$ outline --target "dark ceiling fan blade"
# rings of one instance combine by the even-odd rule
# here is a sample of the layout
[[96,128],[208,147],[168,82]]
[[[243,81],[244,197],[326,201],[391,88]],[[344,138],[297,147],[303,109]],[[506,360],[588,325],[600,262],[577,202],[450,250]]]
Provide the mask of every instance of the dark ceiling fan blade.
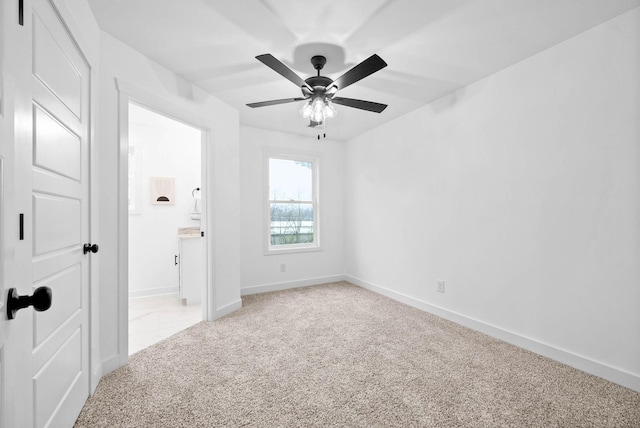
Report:
[[334,86],[338,86],[339,91],[354,83],[378,71],[387,66],[386,62],[376,54],[375,54],[370,57],[359,64],[355,66],[337,79],[326,88],[328,89]]
[[274,57],[270,54],[264,54],[256,56],[256,60],[257,59],[284,77],[299,87],[305,86],[306,87],[313,91],[313,89],[300,77],[283,63]]
[[369,111],[379,113],[381,113],[388,105],[369,101],[347,98],[339,97],[335,97],[330,100],[337,104],[344,105],[350,107]]
[[254,108],[274,105],[288,103],[305,100],[305,98],[289,98],[287,99],[272,100],[268,101],[258,102],[246,104],[248,106]]

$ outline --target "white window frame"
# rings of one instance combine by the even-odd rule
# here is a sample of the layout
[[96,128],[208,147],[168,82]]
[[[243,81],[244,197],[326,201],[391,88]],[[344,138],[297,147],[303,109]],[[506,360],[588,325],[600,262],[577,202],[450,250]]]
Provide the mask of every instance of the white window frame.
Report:
[[[265,255],[318,251],[322,250],[321,242],[320,213],[319,195],[320,191],[319,184],[321,161],[320,155],[316,154],[300,152],[288,150],[266,150],[264,154],[264,191],[263,189],[265,211],[264,212],[264,249]],[[290,202],[288,201],[272,201],[270,198],[270,187],[269,164],[270,159],[279,159],[312,163],[312,201],[313,211],[314,243],[275,245],[271,245],[271,211],[270,206],[272,202]]]

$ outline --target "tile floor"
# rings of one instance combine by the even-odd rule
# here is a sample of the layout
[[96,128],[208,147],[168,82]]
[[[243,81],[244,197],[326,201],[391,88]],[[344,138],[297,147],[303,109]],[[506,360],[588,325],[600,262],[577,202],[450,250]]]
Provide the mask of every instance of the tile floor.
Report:
[[202,320],[201,305],[183,305],[176,293],[156,296],[135,298],[129,299],[129,355],[160,341]]

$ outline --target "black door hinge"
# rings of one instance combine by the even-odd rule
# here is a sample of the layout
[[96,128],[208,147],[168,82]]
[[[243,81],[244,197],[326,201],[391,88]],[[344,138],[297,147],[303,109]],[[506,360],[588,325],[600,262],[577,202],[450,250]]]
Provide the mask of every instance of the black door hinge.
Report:
[[23,26],[24,24],[24,0],[19,0],[18,11],[18,19],[19,25]]
[[19,240],[24,240],[24,215],[25,214],[21,213],[19,215]]

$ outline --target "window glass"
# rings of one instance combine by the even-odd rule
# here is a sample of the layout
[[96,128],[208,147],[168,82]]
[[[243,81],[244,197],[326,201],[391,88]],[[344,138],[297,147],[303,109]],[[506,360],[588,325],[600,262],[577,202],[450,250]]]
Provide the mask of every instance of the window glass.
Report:
[[313,204],[309,203],[290,204],[282,203],[270,203],[271,220],[270,225],[271,241],[271,245],[284,245],[314,243],[314,227]]
[[288,201],[291,200],[312,201],[313,195],[313,186],[312,179],[313,171],[313,166],[312,162],[283,159],[277,159],[271,158],[269,161],[269,176],[270,200]]
[[269,158],[268,163],[269,189],[268,208],[269,212],[268,241],[270,250],[294,249],[308,249],[317,246],[317,206],[314,169],[317,165],[315,161],[275,158]]

